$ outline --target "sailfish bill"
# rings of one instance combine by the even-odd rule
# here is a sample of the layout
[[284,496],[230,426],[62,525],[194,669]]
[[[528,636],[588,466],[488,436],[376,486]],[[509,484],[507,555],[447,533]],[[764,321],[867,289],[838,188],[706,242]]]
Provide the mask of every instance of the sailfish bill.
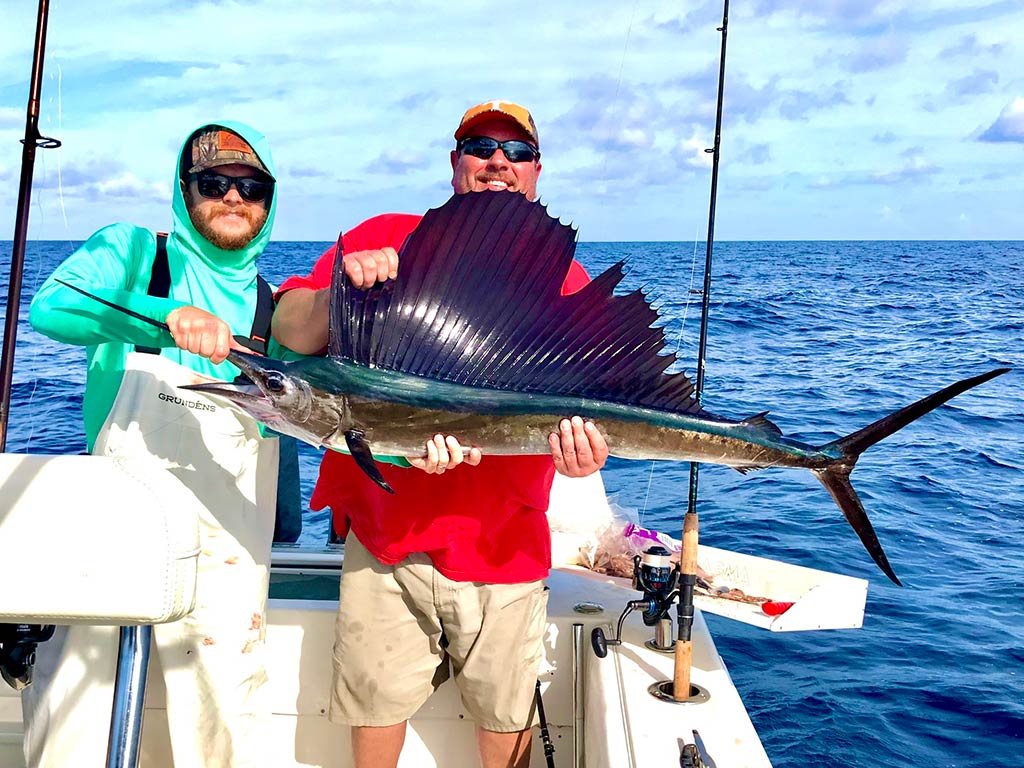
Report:
[[630,459],[658,459],[726,464],[743,472],[770,467],[795,467],[811,470],[826,487],[877,565],[894,583],[900,584],[848,477],[862,451],[959,394],[1009,370],[1003,367],[953,384],[842,439],[818,447],[787,438],[763,413],[738,421],[707,412],[695,401],[693,384],[683,372],[667,373],[676,356],[665,353],[665,338],[656,313],[641,292],[613,294],[624,275],[620,261],[574,294],[559,295],[575,251],[575,231],[547,214],[545,207],[518,194],[485,192],[454,196],[442,207],[429,211],[400,251],[398,278],[362,291],[347,282],[339,252],[332,283],[328,355],[287,363],[235,351],[228,357],[251,382],[195,384],[190,389],[228,398],[266,425],[315,445],[350,451],[362,470],[387,489],[372,455],[418,456],[434,434],[450,434],[488,454],[548,454],[548,436],[563,418],[579,415],[596,423],[614,455]]

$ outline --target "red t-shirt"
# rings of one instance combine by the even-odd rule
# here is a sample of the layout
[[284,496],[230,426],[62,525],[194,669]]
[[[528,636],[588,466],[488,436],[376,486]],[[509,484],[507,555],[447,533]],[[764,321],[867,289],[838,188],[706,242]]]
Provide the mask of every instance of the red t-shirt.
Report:
[[[479,467],[463,466],[440,475],[429,475],[417,469],[378,463],[378,467],[396,493],[388,494],[370,480],[349,455],[328,450],[322,461],[319,476],[309,505],[314,510],[331,507],[335,530],[343,537],[351,529],[368,550],[383,563],[396,564],[414,552],[426,552],[440,572],[453,580],[495,583],[518,583],[546,578],[551,564],[551,540],[546,515],[554,469],[550,456],[485,456]],[[422,217],[406,214],[385,214],[367,220],[342,236],[343,252],[348,253],[391,246],[399,249]],[[280,286],[279,294],[295,288],[321,289],[330,285],[335,251],[333,245],[319,258],[310,275],[291,277]],[[590,280],[582,266],[574,261],[562,286],[563,295],[577,291]]]

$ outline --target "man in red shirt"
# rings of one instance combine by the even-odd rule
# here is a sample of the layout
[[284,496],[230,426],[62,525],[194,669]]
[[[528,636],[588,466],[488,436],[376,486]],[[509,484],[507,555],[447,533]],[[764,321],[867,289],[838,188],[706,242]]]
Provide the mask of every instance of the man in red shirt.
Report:
[[[533,693],[541,656],[546,614],[545,578],[551,566],[550,533],[545,515],[554,471],[574,478],[591,474],[602,467],[609,453],[603,437],[593,424],[576,417],[563,420],[549,437],[551,456],[490,456],[482,464],[479,449],[465,450],[455,436],[438,435],[426,444],[425,455],[407,459],[419,472],[391,464],[379,467],[395,494],[382,493],[347,454],[327,451],[310,504],[313,509],[332,508],[335,530],[347,540],[335,645],[335,686],[330,719],[351,726],[355,766],[397,766],[408,721],[452,667],[465,706],[476,723],[483,766],[528,766]],[[456,147],[451,154],[454,192],[514,192],[534,200],[541,167],[537,129],[529,112],[519,105],[495,100],[468,109],[455,133]],[[272,328],[277,341],[303,354],[322,354],[327,345],[330,287],[335,248],[322,255],[308,276],[290,278],[282,286]],[[344,272],[357,288],[397,277],[398,250],[422,217],[403,214],[386,214],[369,219],[343,235]],[[581,266],[574,261],[561,288],[563,295],[578,290],[590,280]],[[481,466],[449,472],[461,463]]]

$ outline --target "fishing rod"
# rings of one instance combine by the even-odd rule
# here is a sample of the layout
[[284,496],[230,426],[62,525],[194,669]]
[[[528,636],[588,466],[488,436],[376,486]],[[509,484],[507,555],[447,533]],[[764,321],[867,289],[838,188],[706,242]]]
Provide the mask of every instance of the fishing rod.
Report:
[[[29,97],[27,109],[16,223],[11,260],[2,352],[0,356],[0,452],[6,451],[6,441],[13,367],[17,331],[35,152],[37,147],[46,149],[60,147],[61,141],[41,136],[38,130],[42,76],[49,0],[40,0],[38,12]],[[17,691],[31,683],[35,649],[39,643],[48,640],[54,633],[53,625],[23,624],[0,624],[0,676]]]
[[[699,521],[697,509],[699,462],[690,462],[688,507],[684,518],[680,564],[680,594],[677,609],[678,634],[675,649],[675,664],[673,686],[673,698],[677,701],[687,701],[691,694],[690,676],[692,664],[692,627],[694,616],[693,593],[696,580]],[[705,152],[712,154],[712,172],[701,310],[701,318],[694,395],[697,403],[701,405],[704,384],[713,255],[714,228],[717,193],[723,108],[729,1],[724,0],[721,26],[717,29],[721,34],[721,43],[714,142]]]
[[[61,141],[41,136],[38,130],[42,76],[49,0],[40,0],[38,11],[30,88],[23,145],[21,174],[11,261],[2,351],[0,355],[0,452],[5,451],[14,356],[15,351],[35,152],[37,147],[46,149],[60,147]],[[31,683],[34,654],[38,643],[48,640],[54,632],[53,625],[25,624],[0,624],[0,676],[17,691]]]
[[40,135],[38,128],[42,78],[49,0],[40,0],[38,11],[32,70],[23,144],[21,172],[13,246],[11,260],[2,352],[0,356],[0,452],[5,451],[13,370],[28,224],[32,183],[36,148],[48,149],[60,147],[61,141]]
[[[39,0],[36,32],[23,153],[2,352],[0,359],[0,452],[5,451],[13,366],[23,273],[35,153],[36,148],[50,149],[62,146],[59,140],[41,136],[38,125],[49,0]],[[107,756],[107,768],[134,768],[138,763],[141,740],[142,713],[152,627],[148,626],[121,627]],[[52,625],[24,624],[0,624],[0,676],[18,691],[32,683],[36,645],[50,639],[55,631]]]

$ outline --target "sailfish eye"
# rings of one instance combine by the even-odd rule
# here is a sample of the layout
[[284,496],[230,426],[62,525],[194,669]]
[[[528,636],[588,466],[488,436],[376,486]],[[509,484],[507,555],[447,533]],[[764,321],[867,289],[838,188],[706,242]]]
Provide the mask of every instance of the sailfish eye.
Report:
[[274,372],[268,374],[266,378],[266,386],[271,392],[280,393],[286,389],[284,378],[280,373]]

